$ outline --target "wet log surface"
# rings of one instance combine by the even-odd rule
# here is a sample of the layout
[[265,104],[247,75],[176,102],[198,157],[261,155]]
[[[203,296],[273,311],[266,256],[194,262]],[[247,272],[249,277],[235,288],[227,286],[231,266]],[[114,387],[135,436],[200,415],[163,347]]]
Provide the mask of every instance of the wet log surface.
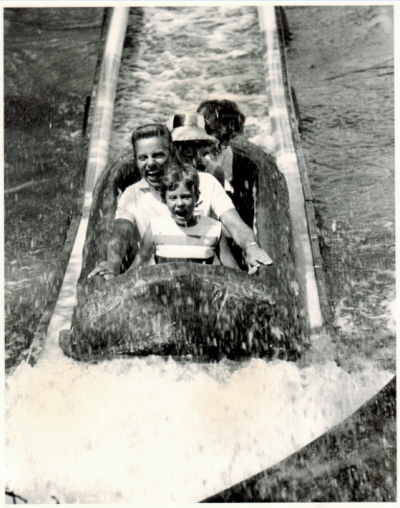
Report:
[[[243,219],[250,227],[255,228],[257,238],[261,246],[270,256],[274,262],[271,266],[260,268],[259,276],[263,283],[267,285],[272,293],[280,312],[286,315],[288,320],[292,325],[291,334],[296,334],[301,331],[305,332],[305,322],[300,318],[302,314],[297,297],[298,289],[295,275],[294,254],[292,246],[292,232],[289,207],[289,198],[287,185],[284,176],[278,169],[274,158],[266,153],[259,147],[241,137],[237,137],[230,143],[234,154],[233,171],[234,203]],[[255,198],[255,215],[251,215]],[[250,186],[247,182],[251,174]]]
[[73,337],[78,338],[75,351],[81,354],[96,354],[105,350],[112,354],[117,353],[208,356],[216,358],[221,354],[236,358],[250,355],[286,358],[288,352],[292,349],[283,336],[273,340],[271,328],[274,311],[274,301],[264,285],[242,273],[224,267],[196,265],[188,263],[151,266],[137,271],[131,271],[105,283],[98,278],[80,287],[77,300],[85,303],[75,308]]
[[[77,302],[72,321],[72,334],[64,337],[60,344],[67,355],[87,361],[109,358],[126,354],[141,355],[155,354],[181,356],[192,355],[210,359],[256,357],[275,358],[295,360],[306,346],[296,294],[287,189],[285,180],[272,159],[258,147],[242,139],[237,139],[233,145],[234,157],[233,174],[234,200],[240,214],[251,228],[255,222],[258,240],[274,261],[273,266],[261,268],[258,275],[251,277],[245,273],[218,266],[206,266],[189,263],[145,267],[137,271],[130,271],[106,282],[100,276],[88,281],[87,276],[98,263],[106,258],[106,246],[111,234],[118,193],[139,179],[129,153],[123,154],[106,168],[96,184],[84,251],[82,272],[78,283]],[[129,260],[124,261],[121,272],[129,265]],[[256,204],[254,213],[254,196]]]

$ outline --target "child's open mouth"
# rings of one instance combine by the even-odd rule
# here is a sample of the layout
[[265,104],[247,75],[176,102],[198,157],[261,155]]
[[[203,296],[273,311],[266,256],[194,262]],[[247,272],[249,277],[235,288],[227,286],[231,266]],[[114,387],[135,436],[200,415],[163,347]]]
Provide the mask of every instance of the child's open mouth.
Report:
[[177,210],[176,212],[175,210],[175,215],[180,218],[186,218],[187,215],[187,211],[185,210]]
[[177,224],[184,225],[182,224],[187,224],[189,220],[189,216],[187,211],[185,210],[178,210],[174,212],[174,218]]

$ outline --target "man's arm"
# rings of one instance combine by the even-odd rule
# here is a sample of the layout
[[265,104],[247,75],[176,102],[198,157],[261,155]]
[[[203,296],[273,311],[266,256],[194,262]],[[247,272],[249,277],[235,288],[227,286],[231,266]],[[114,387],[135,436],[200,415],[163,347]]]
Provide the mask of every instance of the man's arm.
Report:
[[264,250],[258,245],[253,232],[243,221],[225,191],[216,179],[210,175],[206,174],[203,176],[204,187],[202,187],[202,180],[200,180],[200,191],[204,197],[211,191],[211,208],[214,213],[219,219],[229,232],[238,246],[242,248],[245,252],[246,261],[251,268],[257,268],[262,264],[267,265],[272,264],[272,260]]
[[107,260],[100,263],[88,276],[89,279],[95,275],[102,275],[107,280],[119,274],[119,272],[122,260],[126,253],[129,245],[134,235],[134,228],[133,223],[125,219],[115,219],[114,223],[112,236],[107,246]]
[[127,271],[133,270],[139,267],[147,264],[150,260],[155,251],[154,240],[151,228],[151,226],[149,225],[141,243],[141,247],[130,267]]
[[231,268],[241,270],[237,263],[232,253],[227,241],[226,237],[222,231],[219,244],[216,250],[217,255],[222,265]]
[[259,246],[253,232],[243,221],[235,208],[231,208],[220,215],[220,220],[232,236],[236,244],[245,251],[245,257],[247,264],[251,267],[259,267],[260,264],[269,265],[273,262],[266,252]]

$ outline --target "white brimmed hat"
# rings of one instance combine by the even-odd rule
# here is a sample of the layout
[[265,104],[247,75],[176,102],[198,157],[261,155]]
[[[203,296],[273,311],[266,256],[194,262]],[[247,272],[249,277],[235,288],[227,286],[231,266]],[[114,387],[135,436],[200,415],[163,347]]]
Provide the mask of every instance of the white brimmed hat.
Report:
[[172,116],[166,123],[166,125],[171,132],[173,142],[178,141],[193,141],[191,140],[205,141],[211,144],[218,143],[217,139],[207,134],[205,130],[205,123],[203,115],[193,114],[181,114],[179,113]]

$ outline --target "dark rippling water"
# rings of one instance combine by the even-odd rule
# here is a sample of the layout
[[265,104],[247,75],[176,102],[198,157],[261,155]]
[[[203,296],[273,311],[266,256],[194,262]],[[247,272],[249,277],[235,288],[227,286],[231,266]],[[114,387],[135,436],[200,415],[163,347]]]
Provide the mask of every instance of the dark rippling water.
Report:
[[324,237],[323,250],[329,293],[335,316],[334,322],[340,335],[339,349],[343,363],[362,364],[368,357],[394,372],[395,366],[394,308],[395,294],[395,218],[394,167],[394,70],[393,47],[393,7],[365,6],[287,8],[286,13],[293,36],[288,54],[291,80],[296,90],[302,121],[302,141],[312,187]]
[[[293,363],[254,360],[241,364],[185,365],[156,358],[115,361],[89,366],[65,358],[39,363],[33,368],[22,364],[7,380],[7,486],[35,503],[52,502],[52,494],[61,502],[195,502],[277,462],[346,417],[387,382],[394,372],[393,296],[394,292],[393,100],[392,47],[390,40],[391,9],[374,7],[343,8],[288,8],[289,25],[293,33],[289,63],[302,114],[304,147],[325,241],[324,250],[329,291],[339,337],[337,344],[339,361],[301,367]],[[193,111],[205,97],[234,99],[246,115],[246,136],[273,153],[265,90],[257,12],[253,7],[226,7],[133,9],[119,85],[112,142],[112,155],[128,146],[130,133],[136,126],[153,121],[164,121],[176,110]]]

